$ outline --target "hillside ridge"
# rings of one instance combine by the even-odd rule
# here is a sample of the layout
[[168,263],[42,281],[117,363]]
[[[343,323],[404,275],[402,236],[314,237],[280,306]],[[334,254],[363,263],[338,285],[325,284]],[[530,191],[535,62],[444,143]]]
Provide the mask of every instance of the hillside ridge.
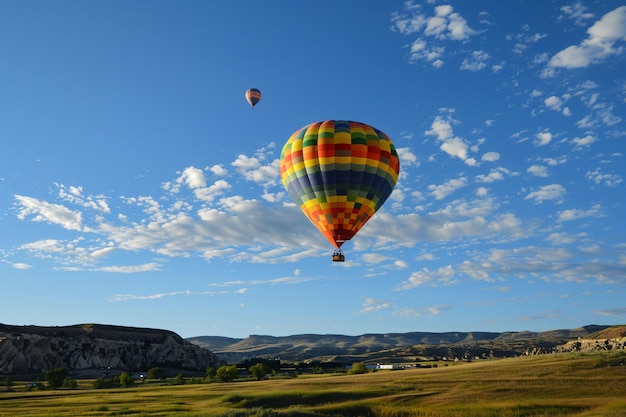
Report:
[[65,368],[74,373],[97,375],[102,375],[103,371],[146,371],[152,367],[160,367],[200,372],[205,372],[207,367],[219,365],[219,360],[213,352],[184,339],[174,332],[167,330],[95,324],[91,323],[67,326],[20,326],[0,324],[0,375],[40,373],[57,368]]
[[304,334],[285,336],[251,335],[246,338],[230,338],[211,336],[190,337],[186,340],[215,352],[222,360],[232,363],[256,357],[270,359],[279,358],[284,361],[333,360],[346,362],[355,361],[366,361],[396,360],[401,357],[411,358],[439,356],[472,357],[496,356],[500,357],[554,351],[561,345],[611,328],[611,326],[594,324],[572,329],[561,329],[538,332],[528,331],[487,332],[483,331],[461,332],[440,332],[370,333],[353,336],[334,334]]

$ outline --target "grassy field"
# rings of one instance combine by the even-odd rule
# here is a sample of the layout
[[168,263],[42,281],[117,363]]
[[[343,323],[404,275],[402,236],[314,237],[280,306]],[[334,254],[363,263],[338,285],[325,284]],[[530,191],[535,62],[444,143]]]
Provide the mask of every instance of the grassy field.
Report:
[[155,384],[137,387],[102,390],[88,389],[88,382],[82,382],[77,390],[19,392],[20,386],[15,382],[15,392],[0,392],[0,416],[167,416],[198,417],[202,416],[257,417],[283,416],[290,417],[344,416],[401,417],[544,417],[550,416],[613,417],[626,416],[626,351],[581,354],[563,354],[473,362],[433,368],[381,371],[357,375],[314,375],[288,379],[160,386]]

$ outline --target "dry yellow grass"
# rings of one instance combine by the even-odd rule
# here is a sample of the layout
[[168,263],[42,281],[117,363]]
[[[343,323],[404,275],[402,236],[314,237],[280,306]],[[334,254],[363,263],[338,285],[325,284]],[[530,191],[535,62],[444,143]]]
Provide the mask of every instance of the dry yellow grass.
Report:
[[377,372],[359,375],[306,376],[290,379],[168,386],[151,385],[126,389],[96,390],[83,388],[70,391],[13,392],[0,393],[0,416],[177,416],[188,417],[211,416],[262,416],[315,417],[319,416],[426,417],[538,417],[565,416],[590,417],[613,417],[626,416],[626,351],[585,354],[564,354],[485,361],[432,368]]

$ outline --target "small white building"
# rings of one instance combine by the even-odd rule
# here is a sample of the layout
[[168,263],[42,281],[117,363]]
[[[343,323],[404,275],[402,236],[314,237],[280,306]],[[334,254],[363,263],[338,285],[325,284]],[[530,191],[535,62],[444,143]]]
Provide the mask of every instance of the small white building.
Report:
[[378,363],[376,366],[376,369],[381,370],[391,370],[404,369],[404,366],[401,364],[382,364]]

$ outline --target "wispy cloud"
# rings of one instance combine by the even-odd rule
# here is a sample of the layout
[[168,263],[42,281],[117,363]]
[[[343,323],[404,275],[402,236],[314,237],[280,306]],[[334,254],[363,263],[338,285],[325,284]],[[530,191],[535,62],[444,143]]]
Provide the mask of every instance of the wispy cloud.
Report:
[[[612,55],[619,55],[625,51],[623,47],[617,45],[617,43],[626,40],[626,6],[621,6],[606,14],[598,21],[591,26],[587,31],[588,37],[582,41],[579,45],[572,45],[559,52],[552,57],[549,62],[549,68],[564,68],[569,69],[586,67],[590,65],[602,62]],[[579,12],[578,16],[582,16]]]
[[117,294],[111,297],[105,299],[110,302],[118,302],[141,301],[147,301],[158,300],[171,297],[186,296],[212,296],[222,294],[235,294],[239,292],[225,291],[219,292],[205,291],[201,292],[185,290],[186,291],[176,291],[165,293],[160,293],[144,295],[130,294]]
[[362,309],[359,311],[362,313],[369,313],[378,311],[390,308],[394,306],[393,303],[380,300],[373,298],[365,298],[362,304]]

